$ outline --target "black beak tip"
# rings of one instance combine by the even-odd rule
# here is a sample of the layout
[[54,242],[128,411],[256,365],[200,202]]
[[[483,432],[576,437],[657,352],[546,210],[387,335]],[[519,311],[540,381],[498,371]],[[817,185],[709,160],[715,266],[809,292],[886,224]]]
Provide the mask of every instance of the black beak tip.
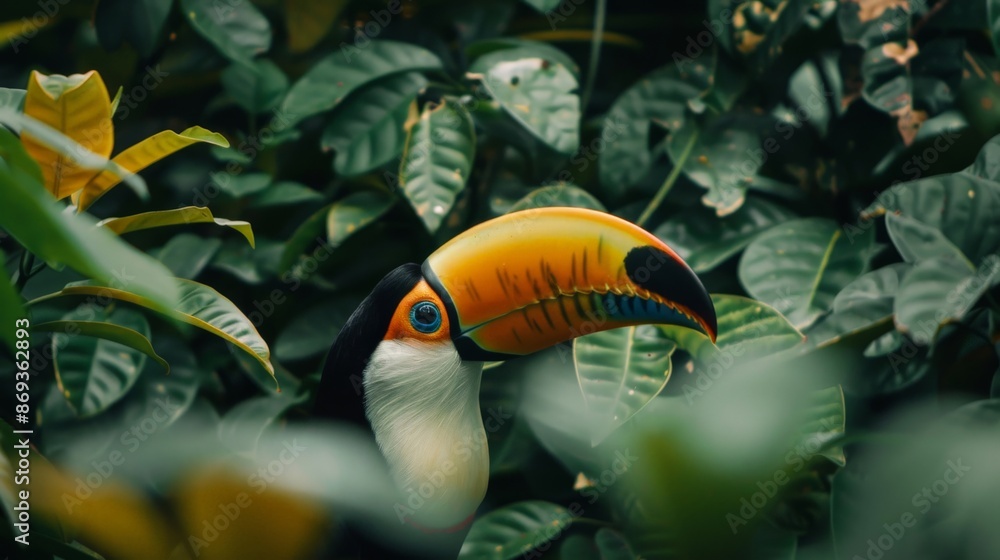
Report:
[[709,294],[697,275],[686,263],[654,246],[642,246],[631,250],[626,256],[625,261],[626,272],[631,280],[639,286],[685,307],[703,321],[708,335],[714,343],[717,333],[717,318],[715,309]]

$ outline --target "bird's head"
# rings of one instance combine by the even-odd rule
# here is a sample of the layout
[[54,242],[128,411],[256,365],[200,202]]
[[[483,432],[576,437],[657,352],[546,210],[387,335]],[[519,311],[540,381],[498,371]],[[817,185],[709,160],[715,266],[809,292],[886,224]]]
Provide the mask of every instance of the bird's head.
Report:
[[601,212],[571,208],[543,208],[509,214],[484,223],[457,236],[430,255],[422,265],[406,264],[388,274],[350,317],[330,351],[316,402],[317,413],[369,426],[401,489],[408,494],[430,482],[434,492],[404,506],[417,518],[430,518],[435,526],[453,523],[472,513],[484,496],[489,459],[477,400],[483,361],[503,360],[532,353],[582,335],[624,326],[653,323],[685,326],[716,339],[716,316],[710,297],[694,272],[664,242],[634,224]]

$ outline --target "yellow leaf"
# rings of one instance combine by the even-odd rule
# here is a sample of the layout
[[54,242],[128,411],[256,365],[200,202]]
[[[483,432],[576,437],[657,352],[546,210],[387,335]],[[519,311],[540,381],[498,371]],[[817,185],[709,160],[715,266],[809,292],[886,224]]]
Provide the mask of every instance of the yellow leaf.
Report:
[[26,43],[38,33],[38,31],[54,22],[55,18],[51,17],[46,17],[40,22],[35,18],[30,19],[26,18],[17,21],[0,22],[0,49],[9,45],[13,47],[14,53],[18,55],[20,46]]
[[299,53],[308,51],[316,45],[326,34],[348,2],[344,0],[285,0],[286,12],[286,25],[288,32],[289,50]]
[[[54,75],[46,76],[34,70],[30,78],[24,103],[24,113],[50,126],[97,155],[106,158],[111,155],[114,139],[112,120],[111,103],[104,81],[96,71],[68,76]],[[93,171],[75,164],[71,153],[55,150],[28,133],[23,133],[22,142],[26,150],[41,166],[46,188],[58,199],[62,199],[82,189],[93,176]]]
[[110,218],[100,221],[97,226],[103,226],[119,235],[126,233],[165,226],[195,223],[214,223],[221,226],[227,226],[241,233],[254,248],[255,244],[254,237],[251,224],[245,221],[237,221],[214,217],[210,210],[206,207],[195,207],[191,206],[169,210],[155,211],[117,218]]
[[[198,126],[186,129],[179,134],[172,131],[162,131],[124,150],[111,160],[129,172],[135,173],[173,153],[195,143],[202,142],[224,147],[229,147],[228,141],[221,135]],[[94,177],[86,186],[75,200],[79,212],[85,210],[109,190],[121,182],[122,178],[115,172],[107,170]]]
[[[31,485],[31,514],[45,520],[50,526],[60,526],[69,534],[111,558],[134,560],[154,558],[169,558],[179,539],[184,538],[161,512],[157,511],[139,490],[114,479],[103,479],[99,487],[91,488],[83,480],[61,472],[33,449],[31,480],[37,484]],[[176,557],[182,559],[190,558],[187,554]]]
[[[315,500],[306,495],[297,495],[284,490],[276,485],[264,488],[255,478],[222,466],[211,465],[203,468],[180,481],[172,495],[179,528],[199,540],[190,541],[198,560],[226,560],[242,558],[273,558],[306,560],[317,557],[317,551],[328,537],[330,520],[324,507]],[[211,525],[219,514],[227,512],[230,520],[224,530],[212,531]]]

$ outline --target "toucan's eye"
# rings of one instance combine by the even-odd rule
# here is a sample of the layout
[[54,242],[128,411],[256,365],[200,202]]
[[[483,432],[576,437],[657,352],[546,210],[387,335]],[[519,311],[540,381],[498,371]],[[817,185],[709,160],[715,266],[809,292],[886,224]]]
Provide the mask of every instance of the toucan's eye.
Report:
[[422,301],[417,303],[411,308],[410,318],[411,325],[418,331],[422,333],[429,334],[436,331],[440,328],[442,321],[441,315],[437,305],[429,301]]

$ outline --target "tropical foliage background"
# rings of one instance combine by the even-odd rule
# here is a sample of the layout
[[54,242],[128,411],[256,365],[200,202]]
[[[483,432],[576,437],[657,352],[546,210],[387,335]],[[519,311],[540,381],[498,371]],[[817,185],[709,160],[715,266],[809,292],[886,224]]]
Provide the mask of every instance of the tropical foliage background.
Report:
[[[419,262],[438,245],[477,222],[515,210],[558,205],[600,208],[637,222],[670,243],[704,279],[719,312],[718,345],[678,329],[643,327],[591,334],[538,355],[491,367],[484,373],[482,403],[492,460],[490,491],[463,549],[462,558],[650,559],[655,558],[987,558],[1000,551],[1000,405],[1000,109],[1000,5],[994,0],[782,0],[675,2],[559,0],[7,0],[0,9],[0,334],[3,547],[24,558],[310,558],[340,555],[338,520],[372,512],[386,485],[377,461],[350,430],[310,423],[308,411],[325,353],[347,315],[381,276],[402,262]],[[32,428],[30,482],[19,478],[18,429]],[[30,547],[13,542],[20,528],[22,491],[30,491]]]

